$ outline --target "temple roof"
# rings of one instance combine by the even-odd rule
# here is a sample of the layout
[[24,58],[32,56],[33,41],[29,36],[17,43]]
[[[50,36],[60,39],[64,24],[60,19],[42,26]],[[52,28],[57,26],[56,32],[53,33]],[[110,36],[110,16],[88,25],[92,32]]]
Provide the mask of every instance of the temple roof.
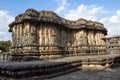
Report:
[[101,23],[89,20],[88,20],[81,18],[75,21],[71,21],[60,17],[55,13],[51,11],[47,10],[37,11],[33,9],[27,9],[24,13],[20,14],[19,15],[15,17],[15,21],[14,21],[8,25],[10,26],[8,27],[11,27],[16,24],[23,23],[21,22],[27,21],[40,22],[41,21],[46,22],[50,22],[55,23],[61,25],[63,25],[68,28],[73,29],[87,28],[90,29],[102,30],[106,32],[107,32],[106,28],[103,27],[105,26]]

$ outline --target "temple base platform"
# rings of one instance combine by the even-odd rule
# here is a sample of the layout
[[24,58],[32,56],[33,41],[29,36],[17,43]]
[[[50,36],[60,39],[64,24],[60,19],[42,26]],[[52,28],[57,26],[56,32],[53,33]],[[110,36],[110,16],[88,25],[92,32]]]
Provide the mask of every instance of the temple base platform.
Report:
[[105,70],[112,67],[117,66],[119,66],[120,64],[120,54],[108,54],[106,55],[100,55],[84,56],[76,56],[66,57],[50,60],[41,60],[25,62],[23,61],[24,62],[12,61],[1,61],[0,64],[0,79],[11,80],[25,80],[30,78],[31,77],[39,76],[39,79],[47,79],[53,77],[54,77],[60,74],[64,74],[64,73],[76,70]]

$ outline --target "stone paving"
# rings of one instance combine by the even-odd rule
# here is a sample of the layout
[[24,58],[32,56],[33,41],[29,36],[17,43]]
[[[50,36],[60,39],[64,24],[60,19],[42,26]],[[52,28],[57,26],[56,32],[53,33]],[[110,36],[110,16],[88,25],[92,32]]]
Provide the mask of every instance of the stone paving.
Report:
[[120,80],[120,67],[116,68],[114,68],[110,71],[91,71],[85,70],[87,71],[83,70],[80,70],[66,74],[53,78],[49,79],[44,79],[47,80]]

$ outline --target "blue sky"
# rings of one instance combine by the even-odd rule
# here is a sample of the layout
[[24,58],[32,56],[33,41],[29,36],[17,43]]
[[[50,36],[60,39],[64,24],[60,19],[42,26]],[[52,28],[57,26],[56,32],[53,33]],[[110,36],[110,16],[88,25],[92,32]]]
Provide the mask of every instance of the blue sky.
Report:
[[76,20],[80,18],[84,18],[90,20],[102,22],[104,25],[108,30],[108,36],[119,35],[120,33],[120,0],[0,0],[0,40],[6,40],[10,39],[11,41],[11,35],[8,31],[8,24],[15,19],[14,18],[14,17],[21,13],[23,13],[26,9],[31,8],[33,8],[37,10],[51,10],[55,12],[60,16],[70,20]]

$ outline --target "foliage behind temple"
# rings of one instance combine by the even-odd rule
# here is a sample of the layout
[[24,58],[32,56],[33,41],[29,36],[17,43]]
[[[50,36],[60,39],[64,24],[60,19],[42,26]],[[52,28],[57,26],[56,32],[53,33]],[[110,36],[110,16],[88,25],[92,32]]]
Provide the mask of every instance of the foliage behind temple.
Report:
[[0,41],[0,50],[2,50],[2,52],[8,52],[12,44],[10,40],[6,41]]

